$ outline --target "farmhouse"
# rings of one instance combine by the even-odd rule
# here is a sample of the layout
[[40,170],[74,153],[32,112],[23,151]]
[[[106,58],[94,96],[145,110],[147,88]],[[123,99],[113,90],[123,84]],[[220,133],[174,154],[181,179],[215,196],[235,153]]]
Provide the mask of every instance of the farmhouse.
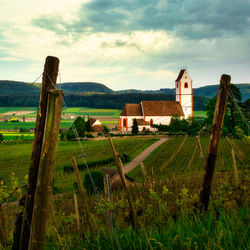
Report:
[[178,115],[183,118],[187,119],[188,117],[193,116],[193,100],[192,81],[186,69],[181,69],[175,83],[176,101],[142,101],[138,104],[125,104],[125,105],[120,115],[119,120],[118,127],[119,131],[132,131],[133,120],[136,119],[138,124],[139,131],[146,130],[154,131],[153,124],[159,124],[168,125],[170,122],[173,115]]
[[100,121],[98,119],[90,118],[89,119],[91,128],[92,126],[93,132],[102,132],[104,128]]

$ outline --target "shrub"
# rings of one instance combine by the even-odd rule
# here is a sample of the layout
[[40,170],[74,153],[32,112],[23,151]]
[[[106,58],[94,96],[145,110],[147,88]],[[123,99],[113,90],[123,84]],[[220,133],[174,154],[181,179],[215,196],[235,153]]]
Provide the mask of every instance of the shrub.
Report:
[[134,135],[138,134],[138,126],[137,119],[133,119],[132,133]]
[[98,191],[98,192],[102,192],[104,189],[103,177],[103,173],[99,171],[90,171],[91,176],[90,178],[90,176],[89,173],[85,174],[84,180],[83,184],[85,189],[86,189],[89,194],[94,193],[94,188],[92,184],[91,178],[92,178],[96,187]]
[[23,133],[26,132],[30,132],[30,129],[28,128],[24,128],[20,127],[19,130],[19,132]]
[[86,132],[86,137],[89,138],[94,138],[94,135],[90,132]]
[[0,132],[0,141],[1,143],[4,139],[3,133],[2,135]]
[[232,134],[235,138],[240,139],[244,138],[244,132],[239,126],[235,126],[233,129]]

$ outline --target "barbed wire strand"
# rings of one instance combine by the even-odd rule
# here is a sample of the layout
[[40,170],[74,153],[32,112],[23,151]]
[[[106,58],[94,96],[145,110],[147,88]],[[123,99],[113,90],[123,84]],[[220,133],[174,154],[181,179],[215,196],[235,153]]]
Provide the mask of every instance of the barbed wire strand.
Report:
[[[94,192],[97,198],[102,204],[104,207],[106,214],[105,212],[104,216],[111,229],[113,235],[116,241],[119,250],[120,249],[121,249],[119,242],[113,230],[112,223],[108,217],[107,215],[108,211],[106,204],[103,201],[100,196],[100,194],[94,181],[89,167],[85,157],[82,157],[81,158],[86,168],[90,178],[91,184],[94,190]],[[81,140],[78,133],[74,123],[71,120],[71,124],[73,132],[78,143],[82,154],[82,156],[85,156],[85,154],[84,150],[82,146]],[[63,104],[66,110],[66,114],[68,108],[65,101],[61,91],[60,92],[63,99]],[[56,88],[56,86],[47,72],[45,72],[49,79],[52,85]]]

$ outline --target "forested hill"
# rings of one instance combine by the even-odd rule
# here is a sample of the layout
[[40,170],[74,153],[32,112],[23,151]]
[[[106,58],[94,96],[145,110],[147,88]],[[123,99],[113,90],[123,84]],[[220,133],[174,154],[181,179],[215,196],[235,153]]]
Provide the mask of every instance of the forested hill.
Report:
[[0,95],[21,95],[25,94],[28,95],[39,94],[40,92],[40,85],[34,84],[33,85],[25,82],[13,81],[4,80],[0,80]]
[[113,93],[114,91],[103,84],[99,83],[91,82],[67,82],[69,83],[58,84],[58,88],[60,88],[64,90],[65,92],[70,93],[80,93],[84,92],[95,93]]
[[[65,102],[68,107],[85,107],[102,108],[119,109],[123,108],[125,103],[139,103],[144,100],[175,100],[175,95],[161,94],[120,94],[112,93],[110,94],[99,94],[85,95],[65,94]],[[35,95],[0,95],[0,107],[37,107],[39,99],[39,95],[37,94]],[[194,102],[194,110],[204,110],[205,105],[208,103],[208,98],[196,96],[193,100]]]
[[[75,95],[80,94],[86,93],[91,94],[101,93],[132,94],[164,94],[175,95],[175,88],[164,88],[157,90],[142,90],[130,89],[126,90],[114,91],[105,85],[100,83],[90,82],[69,82],[67,83],[57,84],[57,87],[63,89],[66,95],[71,94]],[[32,85],[29,83],[13,81],[7,81],[0,80],[0,95],[6,95],[11,94],[18,95],[22,95],[36,94],[40,92],[40,84],[34,84]],[[193,91],[194,96],[200,96],[208,98],[215,96],[218,92],[218,85],[209,85],[204,87],[194,88]],[[242,97],[242,101],[244,101],[250,97],[250,86],[249,82],[244,84],[234,84],[239,88],[241,92]]]
[[[67,106],[72,107],[78,107],[85,106],[99,108],[116,108],[118,109],[123,107],[125,103],[138,103],[143,100],[175,100],[175,94],[174,89],[161,89],[158,91],[144,91],[134,90],[114,91],[102,84],[89,82],[75,83],[64,83],[56,87],[61,88],[65,91],[65,98]],[[39,98],[40,88],[41,84],[32,84],[23,82],[7,81],[0,81],[0,107],[13,106],[37,106]],[[208,103],[209,98],[217,94],[218,90],[218,84],[194,89],[194,110],[203,110],[205,105]],[[250,84],[237,84],[236,86],[240,88],[242,95],[242,101],[243,101],[250,97]]]
[[[57,87],[63,89],[65,92],[65,94],[70,94],[72,93],[77,94],[85,92],[92,93],[110,93],[114,92],[113,90],[107,87],[103,84],[92,82],[68,82],[70,83],[57,84]],[[24,95],[35,94],[40,93],[40,90],[41,84],[34,84],[22,82],[14,81],[0,80],[0,95],[2,94],[6,95],[7,94],[19,94],[17,95],[24,94]]]
[[[193,92],[194,96],[200,96],[210,98],[214,96],[218,93],[218,89],[219,85],[208,85],[206,86],[197,88],[193,88]],[[145,91],[133,89],[124,90],[116,91],[116,93],[130,94],[133,93],[133,94],[138,93],[157,94],[165,93],[166,94],[175,95],[175,89],[173,88],[162,88],[159,90],[147,90]],[[239,88],[241,92],[242,97],[242,101],[244,101],[250,98],[250,83],[244,83],[240,84],[235,84],[235,86]]]

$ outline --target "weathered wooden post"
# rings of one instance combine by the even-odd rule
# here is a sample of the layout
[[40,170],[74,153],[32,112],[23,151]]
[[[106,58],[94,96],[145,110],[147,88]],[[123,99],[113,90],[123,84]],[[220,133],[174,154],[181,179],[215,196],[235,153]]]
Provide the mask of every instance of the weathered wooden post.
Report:
[[80,176],[79,170],[77,166],[77,163],[74,156],[71,158],[72,164],[74,168],[75,173],[80,196],[81,200],[81,206],[85,208],[87,220],[89,224],[92,235],[93,237],[94,235],[94,234],[97,230],[97,226],[94,220],[91,212],[86,199],[86,195],[83,188],[82,182]]
[[116,152],[116,151],[111,138],[109,133],[108,135],[108,139],[110,143],[112,150],[115,162],[117,166],[118,172],[120,176],[121,182],[126,194],[127,199],[129,204],[131,216],[132,216],[132,220],[133,226],[137,225],[136,211],[134,207],[131,199],[129,190],[127,186],[125,176],[123,170],[123,165],[121,160]]
[[227,100],[227,97],[230,84],[231,77],[228,75],[222,75],[221,77],[218,95],[217,100],[213,121],[212,129],[211,133],[209,146],[206,160],[205,173],[204,172],[203,182],[200,194],[200,208],[207,211],[208,207],[212,181],[215,167],[216,163],[218,148],[224,118]]
[[29,250],[36,250],[43,249],[44,239],[45,239],[46,231],[47,220],[49,212],[49,206],[54,166],[56,157],[56,153],[59,131],[60,122],[63,103],[63,91],[53,89],[49,91],[48,104],[45,127],[44,136],[42,147],[41,156],[39,166],[39,170],[34,201],[34,205],[30,233],[29,246]]
[[57,76],[58,75],[59,59],[55,57],[49,56],[46,59],[44,69],[39,104],[37,114],[35,133],[34,137],[30,168],[29,169],[29,175],[25,207],[23,218],[22,229],[16,228],[17,234],[20,235],[20,240],[19,249],[25,250],[28,249],[30,234],[30,227],[32,219],[33,208],[34,204],[34,199],[36,186],[38,173],[40,159],[43,140],[45,123],[47,110],[48,94],[49,89],[55,89]]
[[7,242],[6,241],[6,235],[4,227],[4,219],[2,211],[2,207],[0,204],[0,248],[2,244],[3,249],[4,248]]

